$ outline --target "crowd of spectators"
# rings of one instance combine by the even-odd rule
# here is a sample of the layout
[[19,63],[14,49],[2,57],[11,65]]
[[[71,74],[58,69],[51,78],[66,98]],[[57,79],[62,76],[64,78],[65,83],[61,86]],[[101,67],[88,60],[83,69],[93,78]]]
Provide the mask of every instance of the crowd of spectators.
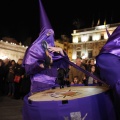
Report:
[[[74,83],[74,79],[77,78],[78,80],[77,79],[77,84],[86,85],[84,86],[89,86],[93,85],[93,86],[97,85],[98,86],[103,85],[99,82],[101,81],[98,81],[82,72],[83,71],[76,70],[78,69],[73,68],[73,66],[71,66],[69,72],[69,80],[72,85]],[[100,76],[98,67],[97,67],[95,62],[96,62],[94,58],[87,59],[77,58],[76,57],[75,63],[78,67],[79,66],[85,70],[96,76],[96,77],[100,79]]]
[[[30,84],[31,86],[30,76],[25,73],[25,69],[26,68],[22,67],[22,59],[18,59],[18,60],[16,63],[15,60],[11,60],[7,59],[4,60],[0,59],[0,95],[6,95],[14,99],[23,99],[24,96],[30,92]],[[59,85],[60,83],[60,88],[64,88],[65,85],[69,86],[74,85],[82,85],[87,86],[96,85],[100,85],[102,84],[98,81],[89,76],[88,76],[84,73],[83,72],[78,70],[72,66],[69,66],[69,68],[65,70],[58,69],[58,76],[57,81]],[[99,78],[99,70],[96,65],[95,63],[95,59],[89,59],[83,60],[80,58],[76,58],[75,63],[75,64],[88,71],[92,74],[93,74]],[[15,79],[17,75],[17,82]]]
[[[65,70],[67,72],[64,72],[64,78],[63,76],[64,80],[64,85],[70,86],[73,85],[88,86],[100,86],[104,84],[99,81],[95,79],[88,75],[87,75],[81,71],[77,69],[73,66],[69,66],[69,68]],[[76,65],[87,71],[91,74],[92,74],[98,78],[99,80],[100,78],[99,68],[96,66],[96,62],[94,58],[87,59],[77,58],[76,57],[75,63]],[[63,85],[63,80],[62,83]]]
[[[24,96],[29,93],[30,89],[30,83],[31,85],[30,79],[28,75],[26,75],[25,70],[22,66],[22,59],[18,59],[18,60],[16,63],[15,60],[11,60],[7,59],[4,60],[0,59],[0,95],[4,96],[8,96],[14,99],[23,99]],[[17,78],[17,81],[14,79]]]

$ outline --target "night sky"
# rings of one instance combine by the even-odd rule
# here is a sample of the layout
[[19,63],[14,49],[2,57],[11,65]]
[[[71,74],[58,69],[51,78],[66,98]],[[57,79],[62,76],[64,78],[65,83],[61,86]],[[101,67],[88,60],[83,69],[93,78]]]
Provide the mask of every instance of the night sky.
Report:
[[[101,3],[100,1],[96,1],[96,3],[91,1],[88,4],[88,1],[72,0],[42,0],[43,5],[48,17],[51,24],[55,32],[55,38],[60,38],[60,35],[63,34],[70,36],[73,31],[73,29],[85,28],[93,26],[92,25],[93,20],[94,22],[94,26],[98,24],[97,23],[98,19],[100,19],[100,24],[103,25],[105,18],[107,22],[107,24],[116,23],[120,22],[120,19],[119,6],[115,5],[118,3]],[[39,34],[40,30],[40,24],[39,5],[39,1],[37,0],[0,0],[0,38],[7,36],[12,37],[19,41],[22,41],[29,37],[33,37],[33,40],[37,38]],[[81,23],[77,25],[76,27],[75,23]]]

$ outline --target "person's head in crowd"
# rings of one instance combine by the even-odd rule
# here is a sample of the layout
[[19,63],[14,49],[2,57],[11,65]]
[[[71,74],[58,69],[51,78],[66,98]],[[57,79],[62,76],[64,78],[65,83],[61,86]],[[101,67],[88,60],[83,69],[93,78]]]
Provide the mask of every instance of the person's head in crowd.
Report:
[[95,63],[95,61],[92,57],[89,62],[90,65],[94,65]]
[[76,58],[76,62],[75,60],[76,64],[76,65],[81,66],[82,62],[82,59],[80,58]]
[[73,82],[74,84],[78,84],[78,76],[74,76]]
[[4,65],[3,64],[3,60],[1,58],[0,60],[0,66]]
[[11,60],[11,65],[15,65],[16,64],[15,60]]
[[5,61],[3,61],[5,65],[9,64],[10,61],[7,57],[6,59],[3,60]]
[[95,65],[92,65],[90,69],[91,73],[94,73],[95,71]]
[[22,63],[23,59],[18,59],[18,60],[17,64],[22,65]]

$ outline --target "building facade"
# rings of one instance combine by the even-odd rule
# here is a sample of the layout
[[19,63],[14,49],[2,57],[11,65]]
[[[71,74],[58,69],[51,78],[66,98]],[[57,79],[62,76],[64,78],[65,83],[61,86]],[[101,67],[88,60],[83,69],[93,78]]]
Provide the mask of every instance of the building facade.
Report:
[[108,38],[108,33],[107,35],[106,29],[106,27],[109,33],[109,34],[113,34],[112,33],[120,23],[116,23],[118,24],[111,24],[98,26],[90,28],[83,29],[77,30],[73,30],[72,37],[72,43],[70,43],[68,53],[70,60],[72,61],[78,57],[80,57],[84,59],[87,58],[95,58],[99,53],[101,49],[104,45],[106,42]]
[[[62,36],[63,43],[62,41],[62,43],[56,40],[55,42],[55,46],[60,47],[64,50],[65,50],[69,57],[70,61],[74,61],[77,57],[80,57],[84,59],[87,58],[95,58],[99,53],[101,49],[104,45],[106,42],[108,38],[107,32],[106,31],[106,27],[109,33],[109,34],[113,34],[112,33],[120,23],[115,23],[117,24],[112,24],[102,25],[90,28],[83,29],[77,30],[73,30],[72,37],[72,43],[69,43],[69,41],[67,37],[66,36]],[[6,59],[4,58],[14,59],[17,63],[17,61],[19,58],[23,58],[26,50],[27,48],[28,47],[20,44],[18,45],[14,43],[5,42],[2,40],[0,40],[0,59]]]
[[26,46],[19,44],[21,45],[18,45],[14,43],[10,43],[6,41],[5,43],[3,40],[0,40],[0,59],[4,59],[3,60],[7,58],[11,60],[15,60],[17,62],[20,57],[22,59],[24,56],[25,52],[27,48],[28,47],[24,47]]

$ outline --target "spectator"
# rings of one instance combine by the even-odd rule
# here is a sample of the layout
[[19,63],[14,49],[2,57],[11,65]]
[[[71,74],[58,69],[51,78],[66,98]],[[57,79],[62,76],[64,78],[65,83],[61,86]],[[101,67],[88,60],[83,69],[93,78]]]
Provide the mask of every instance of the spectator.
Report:
[[24,79],[25,70],[22,66],[22,59],[18,59],[18,61],[15,68],[15,77],[18,76],[20,78],[19,81],[15,81],[15,80],[14,78],[15,87],[14,98],[16,99],[20,99],[21,95],[20,97],[20,92],[21,82],[20,82],[23,77]]
[[[90,77],[86,77],[86,84],[84,85],[97,85],[98,81],[89,76]],[[95,65],[91,65],[90,72],[92,74],[97,75],[95,74],[96,72],[95,73],[96,68]]]
[[20,85],[20,93],[22,100],[26,94],[27,95],[30,91],[30,84],[31,86],[30,76],[26,74],[25,74],[23,78],[21,78]]
[[71,85],[74,85],[79,84],[78,77],[79,76],[74,76],[74,78],[72,82],[71,81]]
[[0,95],[4,95],[4,70],[3,61],[4,60],[0,59]]
[[4,91],[4,95],[8,95],[8,89],[9,89],[7,77],[9,72],[10,62],[11,61],[7,58],[3,61],[4,63],[4,69],[3,67],[4,71],[4,75],[3,73],[4,77],[3,85]]
[[[76,75],[77,77],[78,75],[78,80],[80,84],[83,84],[83,80],[87,79],[85,78],[85,74],[81,71],[80,71],[72,66],[71,67],[69,71],[69,78],[70,84]],[[80,58],[77,58],[76,61],[76,65],[84,69],[86,68],[83,66]]]
[[14,79],[15,75],[14,77],[15,72],[15,68],[16,64],[15,60],[11,60],[10,62],[11,64],[9,68],[8,76],[7,77],[9,88],[8,92],[8,96],[14,96]]

